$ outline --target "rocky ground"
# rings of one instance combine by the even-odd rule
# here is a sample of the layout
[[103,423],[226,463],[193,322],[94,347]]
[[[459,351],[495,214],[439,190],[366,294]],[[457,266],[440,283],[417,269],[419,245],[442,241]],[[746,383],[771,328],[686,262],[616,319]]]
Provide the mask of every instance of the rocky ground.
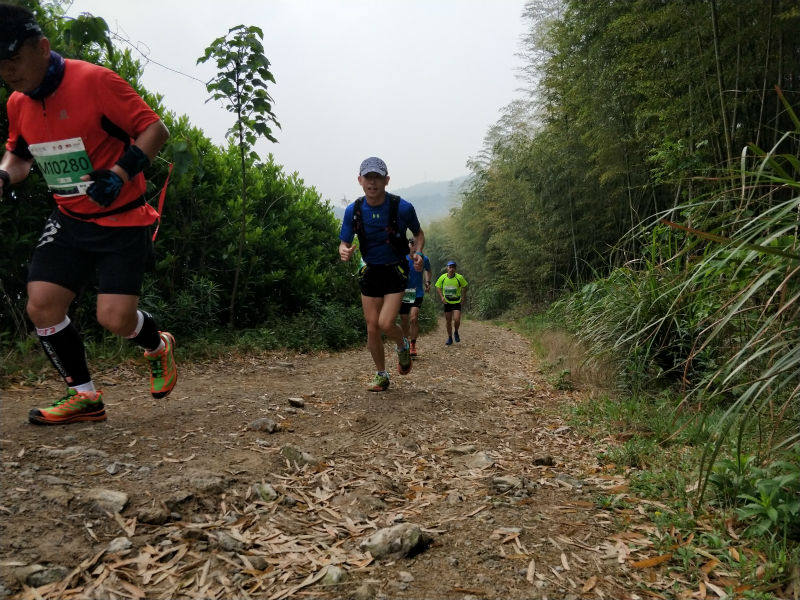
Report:
[[333,354],[236,357],[205,364],[182,364],[177,388],[165,402],[148,396],[143,364],[128,364],[96,377],[105,392],[108,422],[39,428],[26,423],[28,410],[60,396],[61,387],[12,384],[2,390],[0,443],[2,451],[2,495],[0,499],[0,598],[359,598],[519,599],[524,598],[638,598],[658,595],[646,561],[655,555],[644,520],[637,527],[637,515],[604,508],[597,498],[626,493],[625,478],[597,465],[598,448],[563,421],[564,404],[591,401],[591,391],[558,391],[547,381],[524,339],[502,327],[467,320],[460,343],[445,347],[442,329],[420,339],[420,353],[409,376],[394,375],[388,392],[376,394],[365,391],[372,367],[366,348]]

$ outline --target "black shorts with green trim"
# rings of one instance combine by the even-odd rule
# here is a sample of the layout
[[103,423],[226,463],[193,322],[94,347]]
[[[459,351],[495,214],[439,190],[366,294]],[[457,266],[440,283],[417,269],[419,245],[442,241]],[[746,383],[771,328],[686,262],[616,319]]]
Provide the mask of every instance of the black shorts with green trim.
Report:
[[401,264],[385,265],[378,265],[368,264],[359,270],[359,284],[362,295],[369,297],[382,297],[386,295],[405,291],[407,282],[407,271]]

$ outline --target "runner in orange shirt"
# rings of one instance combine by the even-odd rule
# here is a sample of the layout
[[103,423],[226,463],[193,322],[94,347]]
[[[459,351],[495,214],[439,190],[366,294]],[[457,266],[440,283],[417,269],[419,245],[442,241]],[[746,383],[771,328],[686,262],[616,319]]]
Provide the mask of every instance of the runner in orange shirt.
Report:
[[7,102],[9,134],[4,155],[0,161],[0,196],[13,199],[13,185],[26,178],[35,162],[53,194],[56,205],[35,248],[29,266],[27,311],[46,353],[68,386],[66,395],[48,407],[30,410],[30,423],[48,425],[107,419],[101,390],[96,389],[89,372],[83,341],[67,312],[78,291],[97,274],[99,280],[96,311],[98,322],[111,333],[126,337],[144,349],[151,368],[151,394],[160,399],[171,392],[177,380],[173,335],[160,331],[153,317],[137,308],[146,265],[153,252],[149,229],[159,214],[144,201],[145,181],[142,170],[149,165],[170,135],[165,125],[128,83],[108,69],[81,61],[64,59],[53,50],[31,12],[20,5],[0,4],[0,76],[13,91]]

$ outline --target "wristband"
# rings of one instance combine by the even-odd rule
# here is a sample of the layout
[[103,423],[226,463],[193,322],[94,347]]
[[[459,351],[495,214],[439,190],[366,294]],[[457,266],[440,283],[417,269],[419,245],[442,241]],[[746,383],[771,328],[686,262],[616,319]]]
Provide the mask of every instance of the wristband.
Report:
[[151,162],[147,155],[136,145],[130,145],[126,151],[116,163],[119,166],[128,174],[129,179],[131,179],[145,168],[149,166]]

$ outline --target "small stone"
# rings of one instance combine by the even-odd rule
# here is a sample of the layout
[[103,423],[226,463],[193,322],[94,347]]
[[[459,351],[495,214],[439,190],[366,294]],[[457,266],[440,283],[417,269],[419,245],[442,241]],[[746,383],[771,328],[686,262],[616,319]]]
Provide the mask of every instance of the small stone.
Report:
[[477,452],[471,456],[467,459],[466,464],[469,468],[476,469],[483,469],[490,466],[494,464],[494,459],[487,454],[483,452]]
[[109,544],[106,551],[110,554],[114,554],[118,553],[125,552],[131,549],[133,545],[130,539],[126,537],[119,537],[112,540]]
[[113,490],[95,488],[88,491],[83,502],[93,505],[103,511],[107,511],[113,513],[117,513],[122,512],[128,502],[128,497],[125,493]]
[[303,398],[293,397],[289,397],[288,400],[289,405],[296,408],[304,408],[305,406],[305,401]]
[[243,551],[245,546],[243,542],[237,539],[227,532],[225,531],[219,531],[216,535],[218,546],[224,550],[239,553]]
[[61,581],[69,574],[70,570],[63,566],[51,566],[30,574],[26,579],[26,583],[30,586],[35,588]]
[[278,496],[278,494],[274,488],[270,484],[264,483],[254,484],[252,489],[255,494],[265,502],[271,502],[275,500]]
[[172,511],[177,511],[180,505],[190,500],[194,497],[193,493],[189,491],[184,489],[185,490],[178,490],[169,498],[165,502],[166,506]]
[[361,551],[369,551],[375,559],[391,556],[402,557],[415,555],[427,548],[433,540],[430,536],[422,532],[419,526],[409,523],[404,523],[379,530],[360,543]]
[[144,507],[137,512],[137,519],[139,522],[153,525],[162,525],[170,519],[170,512],[166,507],[158,506],[153,506],[151,507]]
[[270,433],[274,433],[278,431],[279,427],[277,423],[268,417],[264,417],[256,420],[248,424],[247,428],[250,430],[263,432]]
[[554,466],[555,463],[553,457],[548,455],[549,456],[545,456],[535,457],[533,461],[534,465],[539,466]]
[[46,568],[42,565],[38,564],[32,564],[17,567],[13,571],[15,577],[19,583],[27,583],[28,580],[33,574],[44,570]]
[[335,585],[341,582],[345,575],[345,571],[341,568],[337,566],[333,565],[327,565],[326,572],[321,581],[322,585]]
[[280,453],[291,462],[301,466],[307,464],[317,464],[319,461],[310,454],[294,446],[286,445],[281,448]]
[[492,478],[492,488],[496,491],[502,493],[522,486],[522,480],[516,476],[510,475]]
[[377,587],[375,583],[371,582],[365,582],[356,589],[353,593],[353,600],[375,600],[377,592]]
[[555,479],[569,487],[576,488],[580,488],[584,485],[582,481],[579,480],[564,474],[557,474]]
[[447,494],[446,502],[451,505],[457,504],[464,501],[464,496],[457,490],[452,490]]

